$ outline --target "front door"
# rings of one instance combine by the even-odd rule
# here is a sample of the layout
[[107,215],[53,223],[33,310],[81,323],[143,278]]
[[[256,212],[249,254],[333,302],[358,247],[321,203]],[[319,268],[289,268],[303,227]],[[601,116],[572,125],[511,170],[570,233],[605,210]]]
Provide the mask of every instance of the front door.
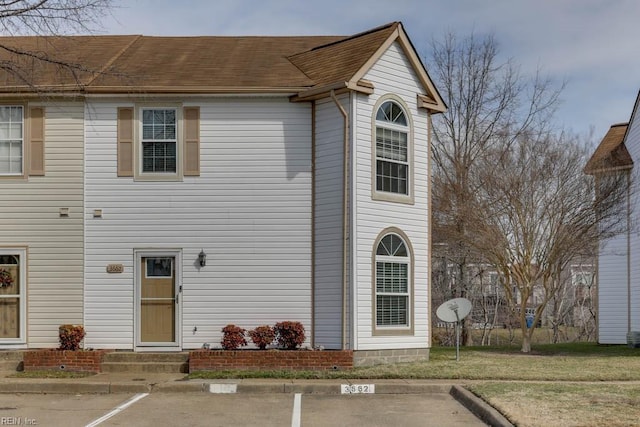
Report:
[[138,318],[137,327],[138,345],[145,347],[178,347],[178,340],[179,288],[177,255],[169,253],[140,253],[137,258],[139,272],[138,277],[139,281],[137,302],[138,310]]
[[5,344],[25,344],[26,323],[25,282],[26,273],[25,266],[26,250],[22,249],[4,249],[0,248],[0,345]]

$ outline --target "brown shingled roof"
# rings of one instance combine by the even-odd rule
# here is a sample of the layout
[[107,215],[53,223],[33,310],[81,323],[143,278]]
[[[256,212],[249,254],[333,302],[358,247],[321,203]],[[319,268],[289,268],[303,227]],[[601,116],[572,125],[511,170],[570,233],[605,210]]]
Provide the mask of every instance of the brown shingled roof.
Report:
[[[310,49],[319,44],[337,40],[344,37],[140,37],[108,68],[114,74],[103,74],[92,83],[92,88],[109,91],[121,86],[135,86],[148,89],[157,88],[159,90],[174,89],[257,88],[288,89],[309,87],[315,85],[313,81],[306,76],[286,58],[293,53]],[[121,75],[129,76],[133,80],[124,84]]]
[[30,90],[36,87],[43,91],[54,88],[62,90],[71,88],[75,90],[90,83],[96,73],[101,71],[138,36],[79,36],[57,37],[0,37],[0,92],[12,92]]
[[609,130],[585,166],[585,172],[591,174],[606,170],[631,168],[633,165],[633,161],[624,143],[624,137],[627,131],[628,123],[619,123],[611,126]]
[[137,35],[123,36],[0,37],[0,94],[11,95],[18,93],[63,92],[116,94],[121,93],[262,93],[275,92],[294,94],[302,100],[333,90],[354,90],[369,94],[374,89],[370,82],[358,80],[393,41],[399,41],[424,87],[421,100],[428,100],[424,106],[435,111],[444,111],[446,106],[428,76],[400,23],[395,22],[352,36],[248,37],[154,37]]
[[318,86],[329,84],[335,82],[348,82],[376,52],[380,47],[393,33],[398,28],[399,22],[394,23],[336,42],[316,47],[309,51],[293,55],[288,59],[307,75]]

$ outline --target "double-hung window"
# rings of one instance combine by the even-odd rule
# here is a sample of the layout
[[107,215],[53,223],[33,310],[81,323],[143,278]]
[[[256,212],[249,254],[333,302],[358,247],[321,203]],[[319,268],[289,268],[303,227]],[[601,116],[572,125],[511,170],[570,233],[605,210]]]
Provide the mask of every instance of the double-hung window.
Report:
[[149,181],[169,181],[180,180],[185,176],[200,176],[200,108],[196,106],[183,106],[175,105],[154,106],[148,105],[117,107],[117,177],[128,177]]
[[375,123],[375,191],[379,193],[387,193],[393,195],[410,196],[410,128],[406,113],[397,102],[389,100],[383,102],[376,112]]
[[379,330],[393,328],[409,328],[411,324],[410,320],[412,279],[410,253],[404,240],[398,234],[388,233],[380,240],[376,248],[375,257],[375,327]]
[[23,174],[24,162],[24,150],[23,125],[24,123],[23,106],[0,106],[0,175],[14,175],[18,176]]
[[142,174],[148,173],[155,174],[177,174],[177,154],[178,150],[177,127],[177,109],[173,108],[142,108],[141,169]]

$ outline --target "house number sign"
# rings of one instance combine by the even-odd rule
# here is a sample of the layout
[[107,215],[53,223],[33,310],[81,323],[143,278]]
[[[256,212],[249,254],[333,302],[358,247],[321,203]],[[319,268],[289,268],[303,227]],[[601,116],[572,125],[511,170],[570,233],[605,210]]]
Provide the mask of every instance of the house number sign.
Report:
[[123,273],[124,269],[124,268],[123,264],[108,264],[106,268],[107,273]]
[[375,384],[341,384],[341,394],[375,394]]

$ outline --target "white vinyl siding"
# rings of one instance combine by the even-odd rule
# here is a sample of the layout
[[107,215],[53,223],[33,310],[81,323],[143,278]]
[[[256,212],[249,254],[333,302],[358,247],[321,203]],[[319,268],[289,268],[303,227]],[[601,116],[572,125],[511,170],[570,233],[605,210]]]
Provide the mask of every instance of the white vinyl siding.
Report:
[[[640,216],[640,200],[637,195],[640,194],[640,171],[638,170],[640,163],[640,112],[635,111],[632,117],[635,119],[629,125],[626,138],[625,143],[634,163],[634,167],[631,177],[631,181],[635,187],[632,191],[631,222],[632,230],[630,234],[630,249],[631,253],[630,260],[630,296],[629,294],[631,312],[629,321],[630,325],[630,330],[635,332],[640,331],[640,234],[633,229],[638,223]],[[625,342],[628,325],[625,323]]]
[[[353,110],[356,126],[354,130],[356,151],[355,155],[356,171],[356,216],[355,221],[357,225],[356,260],[357,295],[355,304],[357,308],[357,341],[354,349],[363,350],[429,347],[428,317],[429,313],[428,282],[428,255],[429,188],[428,163],[429,159],[428,136],[428,120],[426,111],[417,109],[416,95],[424,90],[399,44],[394,42],[363,78],[373,83],[376,92],[369,96],[358,94]],[[373,334],[374,320],[372,263],[375,238],[387,227],[396,227],[406,234],[413,248],[415,261],[414,270],[414,307],[411,317],[413,334],[377,336]],[[413,127],[413,185],[414,204],[397,203],[372,199],[372,148],[374,108],[379,99],[386,95],[394,95],[401,98],[408,107],[407,114],[411,116]]]
[[598,263],[598,342],[602,344],[626,344],[627,322],[627,298],[628,294],[627,277],[627,262],[626,235],[610,240],[601,246]]
[[[601,244],[598,260],[597,274],[598,298],[598,342],[602,344],[626,344],[628,331],[640,331],[640,236],[633,229],[640,215],[640,200],[632,195],[631,204],[631,223],[632,231],[628,234],[622,234]],[[640,162],[640,123],[637,109],[631,116],[634,120],[629,125],[625,139],[625,145],[635,165],[631,173],[631,181],[634,187],[631,194],[637,194],[639,187],[637,166]]]
[[[0,206],[0,232],[2,247],[22,247],[27,249],[27,267],[28,271],[27,292],[27,345],[33,348],[58,347],[58,327],[62,324],[74,323],[81,324],[83,317],[82,297],[83,293],[83,216],[83,104],[70,102],[52,102],[44,105],[45,113],[45,150],[46,176],[29,177],[24,180],[2,180],[3,202]],[[68,208],[69,217],[60,217],[60,208]]]
[[[182,249],[182,346],[186,349],[200,348],[205,342],[218,347],[222,328],[231,322],[247,329],[284,320],[299,321],[311,332],[311,105],[290,103],[287,98],[236,98],[230,97],[188,104],[200,107],[200,176],[187,176],[180,182],[146,182],[117,177],[116,116],[118,107],[134,106],[115,102],[97,101],[87,104],[86,244],[86,311],[87,345],[97,348],[133,348],[134,312],[134,250]],[[106,264],[124,264],[124,273],[106,274]],[[207,254],[207,265],[201,269],[196,264],[201,249]],[[93,218],[93,209],[102,209],[102,218]]]
[[[335,102],[329,98],[316,101],[315,138],[315,198],[314,202],[315,236],[315,284],[314,309],[315,345],[331,349],[340,349],[342,344],[343,275],[342,277],[343,261],[342,253],[343,247],[343,191],[344,187],[343,172],[344,120]],[[338,98],[344,108],[348,109],[349,96],[343,95]]]

